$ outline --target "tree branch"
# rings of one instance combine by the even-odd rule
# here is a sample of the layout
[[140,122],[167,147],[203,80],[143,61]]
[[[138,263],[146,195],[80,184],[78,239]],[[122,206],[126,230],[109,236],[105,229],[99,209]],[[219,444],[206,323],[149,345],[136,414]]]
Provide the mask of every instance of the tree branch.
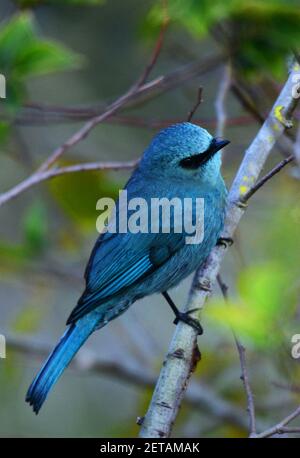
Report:
[[192,109],[189,113],[187,119],[188,122],[191,122],[193,117],[201,103],[202,103],[203,99],[202,98],[203,88],[201,87],[199,87],[197,93],[197,98],[195,104]]
[[294,160],[295,158],[292,154],[285,159],[283,160],[278,164],[269,172],[264,176],[251,188],[245,193],[241,200],[242,202],[246,203],[263,185],[282,170],[285,166]]
[[[248,371],[247,367],[245,354],[246,350],[236,335],[236,334],[233,328],[232,331],[238,352],[240,363],[242,373],[240,377],[243,383],[246,394],[247,400],[247,410],[249,414],[250,424],[250,438],[254,434],[256,434],[256,420],[254,399],[252,391],[249,380]],[[225,302],[228,303],[228,286],[224,283],[220,274],[217,275],[217,280],[223,295]]]
[[[95,126],[105,121],[118,112],[122,108],[129,106],[132,102],[140,100],[146,96],[153,93],[158,89],[162,91],[181,83],[201,73],[209,70],[217,65],[222,61],[212,58],[203,65],[198,63],[187,66],[183,69],[178,70],[166,76],[159,77],[147,83],[143,83],[144,77],[149,75],[149,68],[152,69],[152,66],[148,67],[147,73],[143,71],[143,78],[139,78],[127,92],[106,108],[104,112],[95,116],[90,120],[64,143],[53,151],[50,155],[33,174],[8,191],[0,194],[0,206],[12,199],[16,197],[21,193],[28,189],[33,185],[39,183],[40,179],[39,175],[47,170],[68,150],[77,144],[85,138]],[[152,56],[151,63],[156,62]]]
[[[143,85],[137,93],[133,94],[126,104],[126,108],[132,108],[161,94],[177,87],[216,68],[224,62],[224,56],[220,55],[209,57],[204,61],[193,62],[183,66],[167,74],[154,79],[149,83]],[[44,124],[50,122],[74,121],[74,122],[90,120],[96,116],[100,115],[106,108],[106,104],[102,102],[97,103],[93,106],[68,107],[62,106],[41,104],[36,102],[32,102],[25,105],[15,118],[1,116],[1,119],[14,122],[17,124],[26,125]],[[119,123],[123,119],[112,115],[102,122],[112,122],[115,118]]]
[[276,434],[281,434],[289,432],[300,432],[300,428],[285,428],[289,423],[300,415],[300,406],[298,406],[298,408],[293,412],[281,421],[274,426],[268,429],[261,433],[252,436],[252,437],[257,438],[265,438],[270,437]]
[[[129,365],[125,363],[125,359],[112,361],[100,359],[94,352],[82,348],[72,361],[71,367],[77,371],[89,372],[103,375],[111,377],[141,388],[154,388],[156,379],[155,374],[138,365]],[[193,383],[189,388],[185,401],[191,408],[204,410],[213,416],[243,429],[247,429],[247,424],[244,419],[243,410],[222,399],[208,387]],[[51,346],[31,339],[12,336],[7,336],[6,339],[8,351],[15,351],[22,355],[43,359],[48,356],[51,350]]]
[[49,170],[42,171],[38,171],[31,175],[20,183],[7,192],[0,195],[0,206],[6,202],[14,198],[23,192],[36,185],[48,180],[61,176],[65,174],[83,172],[101,170],[125,170],[134,168],[137,165],[138,161],[129,161],[127,162],[100,162],[76,164],[64,167],[56,168],[52,168]]
[[238,351],[242,373],[241,377],[240,377],[243,383],[247,398],[247,410],[249,414],[250,424],[250,437],[254,437],[256,434],[256,419],[255,410],[254,399],[252,391],[249,380],[248,372],[245,355],[246,350],[244,346],[240,342],[238,338],[234,335],[235,340]]
[[[195,330],[183,323],[178,323],[153,394],[151,402],[140,432],[140,437],[169,437],[190,378],[197,362],[197,336]],[[257,179],[271,151],[277,140],[284,131],[287,125],[286,121],[290,116],[296,105],[296,100],[292,98],[293,79],[295,72],[299,72],[299,65],[295,64],[270,113],[246,152],[243,161],[235,178],[228,197],[228,205],[225,224],[222,237],[228,238],[232,237],[245,211],[246,207],[241,200],[245,194]],[[188,301],[184,309],[185,311],[195,308],[202,309],[211,290],[211,286],[220,270],[220,266],[227,248],[218,245],[212,251],[204,264],[195,274]],[[199,319],[199,313],[194,312],[193,316]]]

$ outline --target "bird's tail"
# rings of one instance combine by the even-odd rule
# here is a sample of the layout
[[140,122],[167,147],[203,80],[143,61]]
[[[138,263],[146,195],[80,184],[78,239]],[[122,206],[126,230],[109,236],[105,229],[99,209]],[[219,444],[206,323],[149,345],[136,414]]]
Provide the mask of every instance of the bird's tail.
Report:
[[28,390],[26,397],[26,402],[33,406],[33,410],[37,415],[51,388],[56,382],[77,352],[91,334],[95,328],[95,324],[91,322],[80,323],[80,321],[75,324],[72,324],[66,331],[55,348],[46,361],[44,365],[33,381]]

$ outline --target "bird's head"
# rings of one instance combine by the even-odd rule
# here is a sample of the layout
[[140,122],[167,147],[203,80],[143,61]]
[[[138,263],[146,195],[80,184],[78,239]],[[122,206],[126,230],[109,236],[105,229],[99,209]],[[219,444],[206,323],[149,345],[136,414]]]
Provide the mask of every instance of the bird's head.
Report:
[[143,174],[154,177],[179,181],[191,181],[205,184],[214,185],[220,174],[221,158],[219,151],[230,142],[219,138],[215,138],[206,130],[189,122],[185,122],[172,125],[158,133],[154,138],[144,153],[139,167]]

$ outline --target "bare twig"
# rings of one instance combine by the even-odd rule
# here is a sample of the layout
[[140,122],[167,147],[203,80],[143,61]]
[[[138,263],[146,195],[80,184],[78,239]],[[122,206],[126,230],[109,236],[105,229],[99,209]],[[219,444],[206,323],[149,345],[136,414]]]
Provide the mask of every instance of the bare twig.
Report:
[[248,93],[244,92],[246,91],[239,85],[239,83],[235,80],[232,81],[231,89],[234,94],[238,99],[242,105],[245,109],[247,111],[253,116],[253,118],[261,124],[265,123],[264,122],[264,117],[257,108],[255,104],[250,97]]
[[[86,113],[80,109],[64,107],[54,107],[43,105],[42,107],[29,110],[24,109],[18,114],[16,118],[12,119],[4,115],[0,114],[0,119],[8,122],[12,122],[18,126],[36,126],[52,124],[64,122],[81,122],[93,118],[98,110],[90,108]],[[161,119],[146,119],[141,117],[121,115],[116,114],[103,121],[102,123],[133,126],[141,128],[160,129],[175,123],[182,122],[182,118],[177,117]],[[252,117],[248,115],[234,116],[227,119],[226,123],[231,126],[249,125],[254,121]],[[217,119],[201,117],[193,119],[193,123],[202,126],[204,125],[213,127],[217,125]]]
[[220,273],[219,273],[216,278],[221,290],[223,296],[225,301],[227,302],[228,300],[228,287],[226,283],[223,280]]
[[[140,432],[140,437],[169,437],[192,372],[195,367],[197,351],[197,336],[195,330],[183,323],[178,323],[152,397],[151,402]],[[299,71],[299,65],[295,64],[288,79],[267,118],[249,147],[246,151],[243,161],[235,178],[229,194],[225,225],[222,235],[223,239],[232,237],[245,211],[245,206],[241,201],[242,196],[247,192],[251,184],[256,181],[271,151],[277,140],[286,128],[285,120],[289,118],[296,105],[296,101],[291,94],[294,82],[294,74]],[[191,315],[199,320],[199,315],[211,290],[211,285],[215,280],[225,253],[228,249],[221,246],[215,246],[203,266],[196,272],[190,293],[189,299],[184,309],[185,311],[195,308],[199,310]],[[280,108],[280,117],[278,112]]]
[[300,406],[298,406],[291,414],[286,417],[281,421],[272,427],[268,429],[261,433],[252,436],[252,437],[259,438],[265,438],[270,437],[276,434],[283,434],[284,432],[300,432],[300,428],[293,428],[292,427],[293,431],[290,428],[289,431],[285,431],[285,427],[296,418],[299,417],[300,413]]
[[287,434],[296,433],[300,433],[300,427],[282,427],[277,430],[277,434]]
[[[240,377],[243,383],[247,399],[247,410],[249,415],[250,425],[250,437],[256,434],[256,420],[254,399],[252,391],[249,380],[248,371],[247,367],[245,354],[246,350],[236,335],[236,334],[233,328],[232,331],[238,352],[240,363],[242,373]],[[228,286],[224,282],[220,274],[217,275],[217,280],[223,295],[225,301],[228,302]]]
[[[224,56],[220,55],[216,55],[208,58],[204,61],[193,62],[183,66],[163,76],[161,76],[142,86],[139,91],[132,95],[126,104],[126,108],[130,108],[149,100],[177,87],[216,68],[224,62]],[[46,122],[77,121],[84,121],[89,120],[100,114],[107,108],[103,101],[92,106],[71,107],[46,105],[40,103],[32,102],[26,104],[21,111],[15,118],[15,122],[22,125],[31,124],[42,124]],[[107,122],[114,119],[113,114],[109,118],[103,121]],[[9,121],[11,118],[3,118]]]
[[196,102],[194,106],[190,112],[189,113],[187,119],[188,122],[192,122],[191,121],[198,108],[202,102],[203,101],[202,97],[203,89],[202,87],[199,87],[197,93],[197,97]]
[[138,80],[137,81],[136,86],[139,87],[143,85],[147,80],[159,57],[163,44],[166,30],[169,24],[169,18],[167,10],[167,0],[162,0],[162,6],[164,15],[163,16],[163,20],[161,26],[160,32],[153,51],[152,56],[148,64]]
[[251,188],[245,193],[241,199],[242,202],[246,203],[263,185],[282,170],[285,166],[294,160],[296,158],[292,155],[290,155],[278,164],[269,172],[264,176]]
[[28,189],[40,183],[66,174],[83,172],[101,170],[121,170],[132,169],[137,165],[138,161],[129,161],[127,162],[102,162],[88,163],[76,164],[64,167],[57,168],[53,168],[44,171],[36,172],[10,190],[0,196],[0,206],[6,202],[12,199]]
[[238,350],[239,357],[242,373],[240,377],[243,383],[247,398],[247,410],[249,414],[250,426],[250,437],[253,437],[256,433],[256,421],[255,410],[254,399],[252,391],[249,380],[248,371],[246,361],[245,352],[246,352],[245,348],[241,343],[238,338],[234,335],[236,346]]
[[[146,67],[140,78],[137,81],[128,91],[114,102],[101,114],[93,118],[74,134],[64,143],[53,151],[50,155],[31,176],[7,192],[0,195],[0,206],[4,203],[13,198],[33,185],[46,179],[44,173],[49,170],[52,165],[69,149],[77,144],[85,138],[95,126],[107,119],[114,114],[130,100],[135,95],[147,87],[152,83],[145,83],[156,62],[163,43],[164,34],[167,24],[166,20],[162,25],[162,29],[149,64]],[[88,165],[86,168],[82,167],[81,169],[77,167],[75,171],[81,171],[88,170]],[[60,174],[64,173],[61,168],[59,175]],[[53,176],[57,176],[57,172]]]
[[299,394],[300,392],[300,386],[291,384],[285,384],[278,382],[272,382],[273,385],[278,388],[295,393]]
[[33,174],[17,185],[8,191],[0,194],[0,206],[12,199],[35,184],[40,181],[38,175],[49,168],[69,149],[84,139],[95,126],[105,121],[122,108],[129,105],[133,101],[141,100],[145,96],[151,94],[158,89],[162,91],[182,83],[204,71],[205,72],[219,64],[223,61],[215,58],[203,64],[196,63],[185,67],[185,70],[178,70],[166,76],[162,76],[140,86],[135,83],[128,91],[114,102],[102,113],[94,117],[89,121],[62,145],[55,149],[52,153]]

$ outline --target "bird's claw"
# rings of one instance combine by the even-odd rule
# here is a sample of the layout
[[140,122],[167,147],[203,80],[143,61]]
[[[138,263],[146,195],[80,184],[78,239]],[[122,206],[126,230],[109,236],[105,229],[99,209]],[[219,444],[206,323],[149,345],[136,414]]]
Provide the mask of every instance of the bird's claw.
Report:
[[197,310],[198,309],[193,309],[186,312],[178,312],[175,319],[173,323],[177,325],[179,321],[181,321],[190,326],[194,329],[196,330],[198,335],[202,335],[203,333],[203,329],[199,321],[198,320],[191,317],[190,314]]
[[230,248],[234,242],[232,238],[230,237],[220,237],[217,241],[217,246],[222,246],[226,248],[229,246]]

